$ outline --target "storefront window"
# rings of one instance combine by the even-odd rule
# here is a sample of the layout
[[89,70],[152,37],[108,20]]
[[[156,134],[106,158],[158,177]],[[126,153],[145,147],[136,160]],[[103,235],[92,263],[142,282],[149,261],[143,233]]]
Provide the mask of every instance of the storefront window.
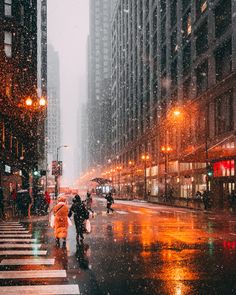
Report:
[[234,176],[235,174],[235,161],[233,160],[226,160],[228,161],[223,161],[217,162],[213,164],[214,170],[214,177],[221,177]]

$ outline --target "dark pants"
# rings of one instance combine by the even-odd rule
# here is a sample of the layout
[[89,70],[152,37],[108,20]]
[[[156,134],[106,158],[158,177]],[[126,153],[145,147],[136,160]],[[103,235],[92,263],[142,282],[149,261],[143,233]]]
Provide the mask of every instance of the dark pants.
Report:
[[114,209],[110,207],[113,205],[111,203],[107,203],[107,212],[108,214],[111,210],[113,213]]
[[79,242],[79,236],[83,241],[84,237],[83,234],[85,230],[84,229],[84,220],[80,219],[74,219],[76,230],[77,238],[77,242]]
[[0,203],[0,217],[3,218],[4,218],[4,204],[2,203]]

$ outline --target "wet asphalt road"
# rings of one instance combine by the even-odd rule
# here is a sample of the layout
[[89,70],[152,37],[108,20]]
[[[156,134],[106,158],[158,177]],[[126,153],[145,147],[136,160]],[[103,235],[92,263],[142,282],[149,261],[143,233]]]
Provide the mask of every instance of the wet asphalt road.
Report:
[[[54,244],[53,232],[45,218],[41,218],[36,222],[35,218],[30,222],[23,223],[42,244],[42,249],[48,250],[47,258],[55,258],[55,263],[50,266],[0,266],[0,270],[36,270],[65,269],[67,273],[67,278],[11,280],[0,280],[0,286],[38,284],[78,284],[81,294],[92,295],[135,294],[142,295],[169,294],[173,295],[196,294],[236,294],[236,215],[231,214],[209,213],[143,203],[125,202],[116,201],[114,214],[107,215],[104,201],[99,199],[94,202],[94,208],[97,214],[95,218],[91,219],[92,233],[86,236],[84,246],[76,247],[74,226],[70,227],[67,245],[67,249],[56,248]],[[6,257],[0,255],[0,261]],[[18,256],[6,258],[19,258]]]

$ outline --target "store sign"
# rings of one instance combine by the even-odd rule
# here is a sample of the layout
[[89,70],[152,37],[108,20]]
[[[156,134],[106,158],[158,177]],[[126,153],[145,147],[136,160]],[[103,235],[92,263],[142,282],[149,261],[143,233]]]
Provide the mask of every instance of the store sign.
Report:
[[214,177],[221,177],[234,176],[235,174],[235,161],[233,160],[227,160],[223,161],[215,162],[213,165]]
[[7,173],[11,173],[11,167],[7,165],[5,165],[5,172]]

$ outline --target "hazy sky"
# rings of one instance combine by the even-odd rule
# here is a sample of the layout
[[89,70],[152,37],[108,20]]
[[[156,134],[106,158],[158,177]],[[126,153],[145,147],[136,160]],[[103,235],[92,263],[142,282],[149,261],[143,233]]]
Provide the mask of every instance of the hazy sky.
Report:
[[60,156],[64,161],[64,182],[71,184],[72,180],[76,177],[75,173],[75,152],[77,140],[77,115],[80,102],[85,101],[86,99],[86,91],[87,84],[86,80],[87,74],[86,70],[87,50],[87,38],[89,31],[89,0],[48,0],[48,43],[50,43],[54,46],[55,50],[59,52],[60,62],[61,95],[62,135],[62,139],[61,144],[68,145],[70,148],[66,150],[61,149]]

